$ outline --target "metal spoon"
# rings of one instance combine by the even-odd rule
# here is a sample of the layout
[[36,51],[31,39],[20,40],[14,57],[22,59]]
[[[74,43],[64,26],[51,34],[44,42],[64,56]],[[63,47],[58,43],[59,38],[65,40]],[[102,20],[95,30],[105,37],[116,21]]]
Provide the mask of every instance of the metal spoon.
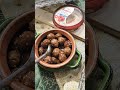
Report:
[[49,55],[50,55],[52,50],[51,45],[48,45],[47,51],[41,56],[35,60],[35,63],[37,63],[43,58]]

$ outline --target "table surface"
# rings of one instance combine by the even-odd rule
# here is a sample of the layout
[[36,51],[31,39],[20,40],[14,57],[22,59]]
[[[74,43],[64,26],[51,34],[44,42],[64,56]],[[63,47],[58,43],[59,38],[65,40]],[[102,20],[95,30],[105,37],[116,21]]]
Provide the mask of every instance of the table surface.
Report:
[[[69,81],[70,81],[69,76],[70,76],[74,77],[70,80],[74,81],[81,82],[80,88],[81,87],[83,88],[80,90],[85,90],[84,85],[85,87],[85,66],[84,68],[85,64],[85,43],[79,40],[75,39],[77,48],[81,53],[82,54],[81,67],[79,67],[76,69],[68,71],[65,71],[65,74],[63,71],[62,73],[60,72],[54,73],[58,84],[60,86],[60,90],[63,90],[63,85]],[[52,21],[52,15],[53,17],[52,13],[48,12],[48,11],[46,12],[43,10],[39,8],[37,8],[35,12],[36,12],[36,14],[35,18],[37,23],[35,25],[36,31],[41,33],[42,32],[49,30],[55,29],[52,27],[55,27]],[[83,30],[77,30],[81,32],[77,33],[78,34],[84,38],[85,38],[85,30],[84,26],[85,28],[84,23],[82,27],[84,28],[80,28]],[[50,18],[47,18],[48,17]]]
[[[96,33],[96,37],[99,43],[100,52],[101,52],[103,57],[109,62],[112,67],[113,71],[113,78],[111,86],[111,90],[119,90],[120,88],[120,78],[119,80],[120,76],[120,40],[108,34],[103,32],[103,31],[99,29],[95,29],[94,27],[94,29]],[[117,31],[120,32],[120,18],[118,18],[120,15],[120,0],[110,0],[102,7],[104,8],[102,8],[96,12],[89,15],[89,17],[107,26],[112,28]]]
[[[112,89],[110,90],[116,90],[117,87],[120,87],[120,78],[119,80],[120,74],[120,59],[119,61],[120,57],[120,40],[112,36],[107,34],[108,33],[105,33],[100,30],[94,29],[96,33],[96,37],[98,40],[100,48],[100,50],[103,56],[111,65],[113,69],[114,75],[113,74]],[[120,16],[120,14],[118,12],[120,8],[120,4],[119,6],[120,0],[108,0],[111,2],[109,3],[107,3],[106,6],[102,7],[104,8],[102,9],[97,12],[93,14],[90,15],[93,16],[94,14],[94,18],[95,18],[105,24],[109,26],[111,26],[117,30],[120,31],[120,24],[119,22],[120,20],[117,18],[116,17]],[[99,16],[100,14],[98,13],[101,13],[104,17]],[[115,22],[115,23],[114,23],[109,21],[111,20]],[[110,3],[114,3],[114,6],[113,4],[111,5]],[[113,18],[111,18],[112,15]],[[117,25],[116,22],[117,22],[118,22]],[[113,8],[112,10],[110,9]],[[113,13],[114,10],[114,15]],[[108,17],[109,15],[110,17]]]
[[114,29],[115,29],[115,30],[120,32],[120,17],[119,19],[120,15],[120,0],[108,0],[108,1],[101,9],[96,12],[89,15],[90,19],[91,17],[92,19],[97,21],[105,25]]
[[[34,2],[33,4],[34,0],[29,0],[29,2],[26,0],[1,0],[0,5],[0,7],[5,17],[5,18],[14,17],[19,15],[23,13],[32,9],[34,9]],[[20,1],[21,5],[21,6],[16,5],[15,1]],[[8,9],[8,7],[9,7],[9,8]],[[23,10],[23,8],[24,8],[24,9]]]
[[107,59],[107,61],[111,66],[113,70],[113,79],[111,85],[111,90],[119,90],[120,88],[120,78],[119,80],[120,76],[120,40],[108,34],[101,31],[102,30],[96,29],[94,28],[95,33],[96,31],[96,37],[99,43],[99,45],[100,51],[102,55],[105,59],[106,61]]

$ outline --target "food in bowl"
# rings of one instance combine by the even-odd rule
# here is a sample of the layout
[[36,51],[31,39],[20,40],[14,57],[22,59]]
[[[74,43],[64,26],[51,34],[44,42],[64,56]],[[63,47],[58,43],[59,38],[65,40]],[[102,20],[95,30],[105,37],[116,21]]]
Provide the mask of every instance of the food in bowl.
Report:
[[[34,32],[35,32],[35,28],[33,28],[34,26],[34,19],[29,23],[28,23],[22,27],[21,27],[19,31],[15,34],[10,42],[9,47],[8,45],[7,55],[7,59],[8,63],[7,61],[9,67],[12,73],[13,72],[15,71],[23,65],[25,64],[25,63],[28,59],[31,52],[31,49],[34,44],[35,37]],[[34,66],[32,67],[27,71],[23,73],[25,74],[21,74],[14,79],[17,81],[18,81],[31,88],[34,88],[34,76],[35,78]]]
[[17,50],[11,50],[10,52],[9,50],[8,57],[8,63],[11,68],[13,68],[17,67],[18,63],[19,65],[20,59],[20,52]]
[[49,64],[58,64],[64,62],[70,55],[72,51],[72,42],[65,36],[60,33],[49,33],[44,37],[46,38],[43,38],[39,44],[39,50],[38,48],[39,56],[40,56],[45,53],[48,47],[48,45],[51,45],[52,51],[50,55],[45,57],[46,58],[44,58],[41,60]]
[[15,47],[19,47],[17,48],[24,50],[22,49],[27,49],[31,47],[33,45],[34,37],[34,33],[31,31],[25,31],[15,39],[14,43]]

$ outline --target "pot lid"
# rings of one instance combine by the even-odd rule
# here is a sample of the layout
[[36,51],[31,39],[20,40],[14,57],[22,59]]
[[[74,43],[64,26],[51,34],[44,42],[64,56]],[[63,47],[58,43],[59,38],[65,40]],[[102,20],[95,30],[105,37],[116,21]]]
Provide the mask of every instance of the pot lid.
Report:
[[71,30],[75,29],[79,27],[83,24],[83,13],[81,9],[76,6],[70,5],[65,5],[61,7],[56,10],[53,17],[53,23],[54,23],[56,27],[67,30]]

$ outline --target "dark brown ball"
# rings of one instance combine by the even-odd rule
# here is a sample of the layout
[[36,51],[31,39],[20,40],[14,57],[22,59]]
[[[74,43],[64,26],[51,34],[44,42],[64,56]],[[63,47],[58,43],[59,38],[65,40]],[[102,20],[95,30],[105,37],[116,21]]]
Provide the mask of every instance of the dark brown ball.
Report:
[[65,54],[64,51],[64,49],[61,49],[59,53]]
[[30,31],[25,31],[17,38],[16,39],[14,43],[14,45],[20,49],[25,50],[29,48],[31,48],[31,47],[34,43],[35,38],[34,40],[35,36],[34,33]]
[[60,62],[64,62],[67,58],[65,54],[61,53],[60,52],[59,57]]
[[20,54],[18,50],[13,50],[9,52],[8,55],[8,63],[10,67],[15,68],[16,68],[20,61]]
[[51,45],[54,47],[58,47],[59,44],[57,39],[52,39],[51,41]]
[[53,56],[56,57],[59,55],[60,49],[59,48],[55,48],[52,53]]
[[39,51],[38,49],[39,55],[41,55],[45,53],[45,49],[43,47],[39,47]]
[[47,36],[48,39],[54,39],[55,37],[56,36],[52,33],[49,33]]
[[65,49],[64,47],[64,52],[68,57],[71,53],[71,48],[70,47],[66,47]]
[[25,76],[24,75],[22,80],[23,84],[29,87],[34,88],[34,84],[35,82],[34,81],[35,75],[34,71],[29,71]]
[[58,41],[61,45],[64,44],[64,43],[66,40],[67,39],[63,37],[59,37],[58,40]]
[[52,63],[55,64],[59,64],[60,62],[57,58],[53,57],[52,58]]
[[47,63],[52,64],[52,57],[50,56],[46,56],[48,57],[44,58],[44,61]]
[[46,47],[50,44],[50,40],[48,39],[44,39],[42,43],[41,44],[42,47]]
[[72,44],[70,40],[67,40],[66,42],[65,40],[64,47],[70,47],[71,49],[72,45]]
[[62,37],[62,34],[58,33],[54,36],[57,37],[55,38]]

